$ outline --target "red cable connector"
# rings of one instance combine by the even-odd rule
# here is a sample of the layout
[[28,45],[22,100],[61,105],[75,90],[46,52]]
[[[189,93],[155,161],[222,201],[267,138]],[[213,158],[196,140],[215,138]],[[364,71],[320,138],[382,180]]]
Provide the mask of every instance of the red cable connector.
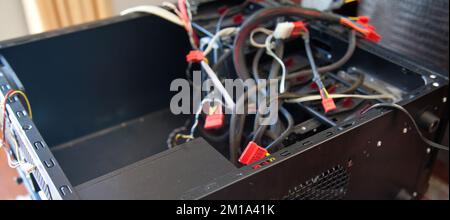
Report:
[[357,22],[361,24],[369,24],[370,20],[371,19],[367,16],[358,16],[357,18]]
[[369,24],[370,20],[370,18],[366,16],[359,16],[356,21],[356,23],[346,18],[341,18],[341,24],[342,24],[351,28],[363,35],[365,39],[376,43],[380,42],[382,38],[376,31],[376,28],[372,25]]
[[308,32],[307,24],[305,22],[301,21],[296,21],[298,22],[293,22],[294,26],[294,29],[292,30],[291,37],[298,37],[303,35],[303,34]]
[[334,98],[329,98],[326,96],[325,95],[323,91],[320,92],[320,93],[322,97],[322,105],[326,113],[327,113],[336,109],[337,109],[336,105],[333,99]]
[[236,14],[235,17],[234,15],[232,19],[234,24],[237,25],[239,25],[243,23],[244,19],[244,15],[241,13]]
[[248,165],[255,162],[260,160],[264,158],[269,155],[268,151],[264,148],[260,147],[259,145],[252,141],[253,142],[249,142],[249,143],[239,159],[239,162],[245,165]]
[[204,127],[205,130],[219,129],[219,128],[223,127],[225,119],[225,115],[222,112],[221,106],[215,107],[216,109],[211,112],[206,117]]
[[197,63],[199,63],[205,60],[205,57],[203,52],[198,50],[192,50],[194,51],[190,51],[190,52],[186,57],[187,62],[192,63],[192,62]]
[[322,100],[322,106],[323,106],[326,113],[327,113],[336,109],[337,108],[335,103],[333,99],[331,98],[325,98],[323,99]]
[[365,35],[365,39],[373,42],[378,43],[380,42],[382,38],[381,35],[380,35],[374,30],[369,30],[367,34]]
[[286,22],[278,23],[275,29],[273,34],[275,39],[280,39],[284,40],[290,38],[295,38],[301,36],[306,33],[308,32],[307,25],[305,22],[301,21],[296,21],[298,22]]
[[343,99],[342,103],[342,107],[347,108],[348,108],[352,107],[354,103],[352,98],[350,97]]
[[204,128],[206,130],[218,129],[222,127],[223,127],[224,123],[224,118],[225,118],[224,114],[214,114],[212,115],[208,115],[206,118]]
[[218,8],[217,11],[219,15],[222,15],[230,9],[226,6],[222,6]]

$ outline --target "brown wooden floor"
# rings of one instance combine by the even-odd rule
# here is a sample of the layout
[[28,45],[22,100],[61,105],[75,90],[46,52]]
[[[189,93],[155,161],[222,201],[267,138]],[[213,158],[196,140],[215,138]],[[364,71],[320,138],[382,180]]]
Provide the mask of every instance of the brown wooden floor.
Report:
[[9,167],[7,163],[7,159],[4,151],[0,149],[0,200],[15,200],[18,196],[22,196],[27,195],[27,192],[24,186],[16,184],[15,178],[19,175],[18,174],[16,170]]

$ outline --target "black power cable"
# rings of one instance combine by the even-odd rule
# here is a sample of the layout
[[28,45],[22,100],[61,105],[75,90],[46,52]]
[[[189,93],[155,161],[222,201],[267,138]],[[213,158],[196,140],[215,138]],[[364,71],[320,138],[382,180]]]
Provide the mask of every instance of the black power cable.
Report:
[[277,7],[275,8],[270,8],[261,10],[256,13],[252,16],[246,20],[241,29],[235,40],[234,47],[234,53],[233,60],[237,73],[240,78],[245,80],[250,78],[245,56],[244,46],[249,38],[253,30],[260,25],[266,22],[272,21],[279,17],[299,17],[307,19],[311,19],[324,21],[336,24],[340,24],[341,16],[330,13],[325,13],[317,11],[294,7]]
[[372,106],[363,112],[362,114],[364,114],[370,111],[371,110],[378,108],[389,108],[398,110],[407,115],[412,122],[416,130],[423,142],[432,147],[438,149],[442,150],[449,151],[448,147],[437,143],[430,140],[423,135],[417,123],[412,115],[403,107],[397,104],[389,103],[380,103]]

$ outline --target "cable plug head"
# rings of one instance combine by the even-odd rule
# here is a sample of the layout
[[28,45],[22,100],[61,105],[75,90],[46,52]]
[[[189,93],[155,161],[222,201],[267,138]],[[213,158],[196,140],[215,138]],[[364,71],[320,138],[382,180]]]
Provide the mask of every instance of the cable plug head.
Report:
[[219,128],[223,127],[223,126],[225,122],[225,116],[222,112],[221,106],[217,106],[213,107],[210,107],[210,111],[205,120],[204,129],[207,130],[219,129]]
[[222,6],[218,8],[217,11],[219,15],[222,15],[228,11],[230,9],[226,6]]
[[283,23],[278,23],[275,29],[273,34],[275,39],[285,40],[291,37],[291,34],[294,29],[294,24],[291,22],[281,22]]
[[333,99],[331,98],[323,98],[322,101],[322,106],[323,106],[326,113],[327,113],[336,109],[337,108],[335,103]]
[[192,63],[199,63],[206,60],[205,56],[203,52],[204,51],[196,50],[192,50],[194,51],[190,51],[190,52],[186,57],[187,62]]
[[292,30],[291,37],[296,37],[304,35],[304,34],[309,32],[308,28],[306,23],[302,21],[298,21],[293,23],[294,25],[293,32]]
[[341,18],[340,23],[356,31],[361,34],[362,34],[365,39],[373,42],[378,43],[380,42],[382,38],[380,34],[376,32],[376,28],[373,25],[369,24],[370,19],[369,18],[364,16],[360,16],[356,21],[357,22],[354,22],[346,18]]
[[366,16],[358,16],[357,18],[357,22],[361,24],[369,24],[370,20],[370,17]]
[[264,148],[261,147],[253,141],[249,142],[249,143],[239,159],[239,162],[245,165],[248,165],[258,161],[264,158],[269,155],[268,151]]
[[370,28],[365,35],[365,39],[373,42],[378,43],[382,40],[382,38],[380,34],[376,32],[374,28]]
[[283,40],[291,38],[295,38],[303,35],[308,32],[307,26],[305,22],[301,21],[296,21],[298,22],[286,22],[278,23],[275,29],[274,34],[274,38]]
[[235,17],[234,15],[232,19],[234,24],[237,25],[239,25],[243,23],[244,21],[244,15],[241,13],[236,14]]

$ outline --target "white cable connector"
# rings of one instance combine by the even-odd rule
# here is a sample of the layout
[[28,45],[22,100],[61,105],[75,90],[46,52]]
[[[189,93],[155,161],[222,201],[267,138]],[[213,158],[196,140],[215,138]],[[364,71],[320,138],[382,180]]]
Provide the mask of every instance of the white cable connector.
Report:
[[285,22],[277,24],[276,28],[273,34],[275,39],[285,40],[291,37],[291,35],[295,28],[295,26],[293,22]]
[[29,163],[24,163],[20,165],[20,168],[27,174],[31,174],[36,168],[37,167]]
[[298,21],[294,22],[288,22],[278,23],[273,34],[274,38],[280,40],[285,40],[291,38],[300,36],[308,32],[306,25],[303,21]]

